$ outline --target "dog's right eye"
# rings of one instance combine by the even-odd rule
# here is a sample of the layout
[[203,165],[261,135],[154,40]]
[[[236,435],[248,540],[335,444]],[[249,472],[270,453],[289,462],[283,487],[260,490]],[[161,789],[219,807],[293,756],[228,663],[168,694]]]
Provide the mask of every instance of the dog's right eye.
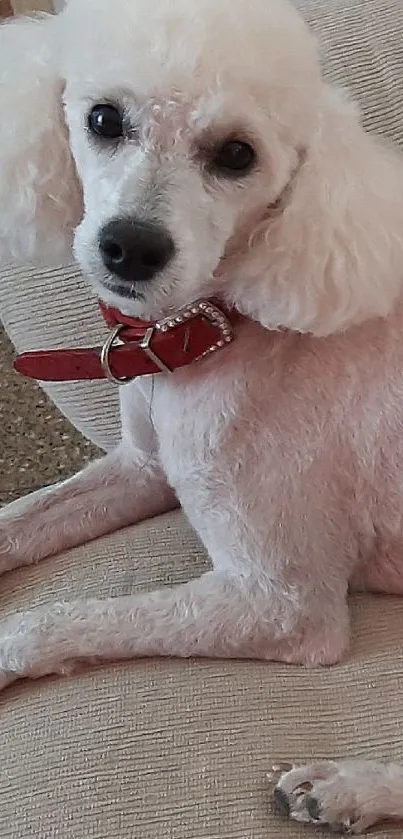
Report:
[[123,126],[123,113],[116,107],[109,104],[97,104],[91,110],[88,116],[88,127],[91,132],[97,136],[107,139],[114,140],[123,136],[124,127]]

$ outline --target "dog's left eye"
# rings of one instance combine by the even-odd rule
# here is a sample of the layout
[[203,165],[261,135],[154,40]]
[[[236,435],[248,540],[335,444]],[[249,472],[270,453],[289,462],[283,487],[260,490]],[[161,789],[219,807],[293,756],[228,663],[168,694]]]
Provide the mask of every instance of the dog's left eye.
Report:
[[224,174],[227,173],[230,175],[243,174],[251,168],[255,160],[255,153],[253,148],[248,143],[236,140],[232,140],[223,144],[217,151],[213,159],[214,168]]
[[98,104],[92,108],[88,116],[88,127],[93,134],[106,139],[117,139],[123,136],[123,116],[120,110],[115,106],[108,104]]

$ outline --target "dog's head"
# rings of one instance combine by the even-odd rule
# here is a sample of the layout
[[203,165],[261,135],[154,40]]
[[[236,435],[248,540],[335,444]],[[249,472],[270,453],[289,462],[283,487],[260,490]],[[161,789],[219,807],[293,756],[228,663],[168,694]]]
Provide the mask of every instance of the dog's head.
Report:
[[101,297],[130,314],[156,318],[201,296],[218,295],[271,328],[282,326],[324,334],[370,316],[388,312],[400,288],[403,224],[403,208],[397,201],[400,166],[392,155],[363,134],[353,107],[321,81],[314,40],[288,0],[160,0],[157,4],[145,0],[71,0],[59,18],[9,24],[0,29],[0,190],[3,206],[0,212],[0,255],[21,259],[67,259],[72,249],[85,275],[92,281]]

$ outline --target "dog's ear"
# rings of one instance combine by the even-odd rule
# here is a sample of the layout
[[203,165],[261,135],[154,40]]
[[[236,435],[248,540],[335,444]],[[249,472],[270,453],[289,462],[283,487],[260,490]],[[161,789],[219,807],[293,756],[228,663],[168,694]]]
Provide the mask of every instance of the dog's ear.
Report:
[[402,289],[403,273],[403,158],[377,138],[364,132],[356,109],[340,91],[324,86],[317,126],[310,145],[302,154],[300,165],[284,194],[279,207],[260,224],[251,238],[247,261],[249,280],[241,308],[269,328],[283,327],[324,335],[341,330],[372,317],[388,315]]
[[56,61],[57,48],[55,35],[58,18],[54,17],[44,17],[37,19],[19,19],[0,25],[0,262],[60,263],[71,259],[72,233],[81,216],[81,193],[69,147],[67,131],[63,116],[62,100],[63,82],[58,76]]

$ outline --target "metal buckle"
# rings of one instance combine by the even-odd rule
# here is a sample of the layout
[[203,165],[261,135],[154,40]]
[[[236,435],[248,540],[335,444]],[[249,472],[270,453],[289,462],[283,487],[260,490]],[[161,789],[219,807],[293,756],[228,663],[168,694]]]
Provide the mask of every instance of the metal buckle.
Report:
[[[219,338],[194,360],[196,361],[218,350],[233,340],[233,331],[231,323],[222,311],[208,300],[200,299],[190,305],[181,309],[175,314],[158,321],[147,329],[145,336],[137,345],[158,368],[160,372],[172,373],[172,371],[151,348],[151,342],[155,331],[165,333],[186,322],[198,315],[205,317],[218,329]],[[118,324],[111,332],[107,338],[101,350],[100,361],[107,379],[118,385],[128,385],[137,377],[115,377],[110,368],[109,355],[121,331],[126,328],[124,324]]]
[[150,360],[154,362],[161,372],[172,373],[172,369],[167,366],[155,353],[152,349],[150,345],[151,340],[158,325],[154,326],[151,326],[147,329],[146,334],[142,341],[139,343],[139,347],[143,350]]
[[153,328],[164,333],[189,320],[198,315],[205,316],[218,330],[221,336],[212,345],[194,360],[196,361],[205,356],[216,351],[232,341],[234,336],[232,325],[226,316],[219,307],[207,300],[203,299],[198,299],[189,306],[179,309],[177,313],[167,317],[162,320],[157,322]]
[[[122,324],[118,324],[111,332],[105,341],[101,351],[100,362],[106,377],[110,381],[118,385],[126,385],[131,383],[137,377],[117,377],[113,374],[110,366],[109,357],[111,351],[120,333],[126,326]],[[150,326],[147,330],[145,335],[141,342],[138,342],[137,345],[149,358],[158,367],[161,372],[167,372],[171,373],[172,371],[154,352],[150,345],[156,327]]]
[[110,352],[120,332],[125,328],[123,324],[119,324],[111,331],[102,348],[100,358],[100,362],[105,374],[106,378],[112,382],[119,385],[126,385],[131,383],[135,377],[115,377],[110,368],[109,357]]

